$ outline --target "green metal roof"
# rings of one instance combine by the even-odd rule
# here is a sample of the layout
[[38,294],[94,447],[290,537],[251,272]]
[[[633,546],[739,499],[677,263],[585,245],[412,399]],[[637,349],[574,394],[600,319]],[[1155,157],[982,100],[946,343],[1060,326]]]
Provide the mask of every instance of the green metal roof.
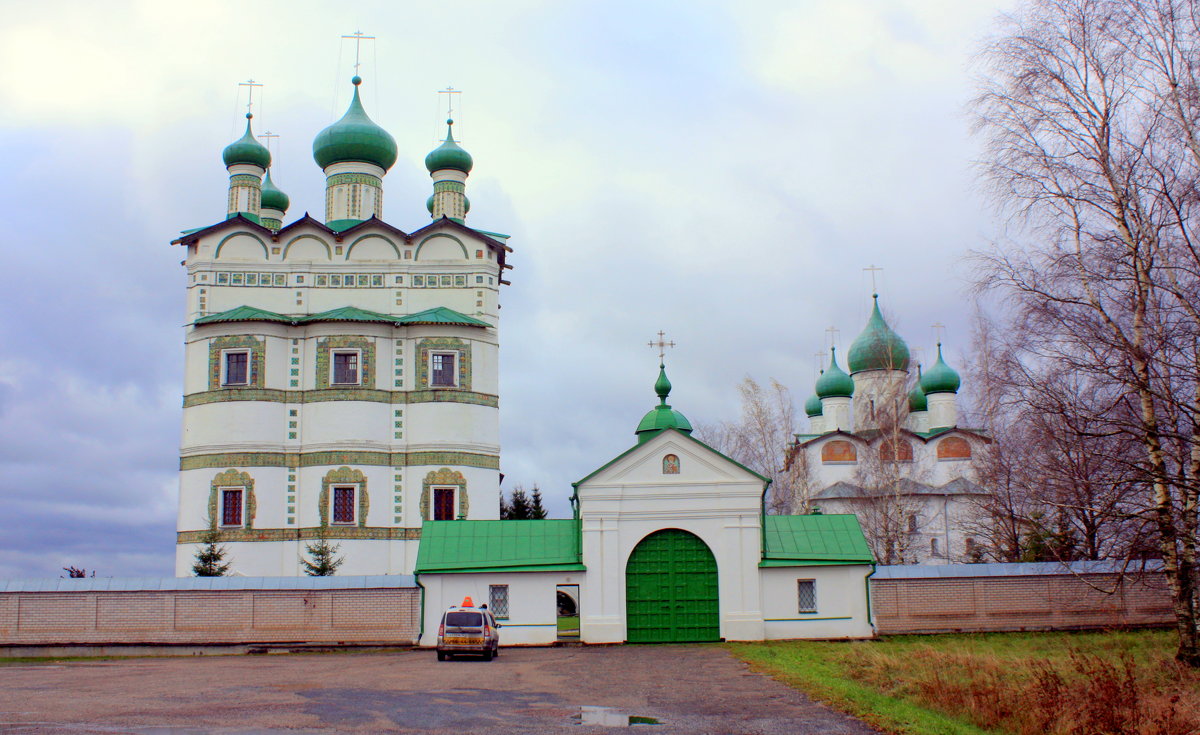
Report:
[[197,325],[204,324],[243,321],[263,321],[283,323],[294,325],[322,322],[361,322],[394,324],[399,326],[422,325],[455,325],[479,327],[489,327],[487,323],[445,307],[436,307],[413,314],[397,317],[350,306],[338,308],[307,316],[290,316],[248,306],[240,306],[229,310],[199,318],[193,323]]
[[852,378],[839,367],[836,360],[836,348],[831,346],[831,358],[829,367],[820,375],[815,385],[815,393],[818,398],[841,397],[852,397],[855,385]]
[[362,80],[356,75],[352,80],[354,92],[349,108],[342,118],[320,132],[313,141],[313,158],[323,170],[335,162],[351,161],[372,163],[386,171],[397,161],[398,151],[394,138],[385,130],[369,118],[361,102],[358,88]]
[[223,312],[206,316],[195,320],[194,325],[224,322],[249,321],[263,321],[287,323],[293,323],[293,318],[271,311],[243,305]]
[[759,565],[765,567],[849,564],[871,564],[874,560],[856,516],[849,514],[814,515],[769,515],[765,517],[763,561]]
[[938,356],[937,360],[933,366],[921,376],[919,384],[922,390],[926,395],[936,393],[957,393],[961,383],[960,376],[943,359],[941,342],[937,344]]
[[488,327],[487,323],[445,307],[435,307],[411,315],[395,318],[396,322],[400,324],[441,324]]
[[251,124],[252,114],[247,113],[246,117],[247,121],[246,131],[241,138],[225,147],[222,154],[223,161],[226,167],[238,164],[248,164],[257,166],[264,169],[270,166],[271,156],[267,148],[256,139],[251,130]]
[[578,520],[488,520],[426,521],[423,525],[415,573],[461,573],[487,571],[557,571],[586,570],[581,561],[581,540]]
[[903,339],[891,329],[881,314],[877,294],[873,296],[874,301],[872,313],[864,330],[853,342],[848,353],[848,363],[851,374],[876,369],[906,370],[909,363],[909,350]]
[[449,169],[457,170],[465,174],[469,174],[473,166],[473,160],[469,153],[458,145],[452,134],[453,119],[447,119],[447,135],[443,143],[425,157],[425,166],[430,173],[440,170]]

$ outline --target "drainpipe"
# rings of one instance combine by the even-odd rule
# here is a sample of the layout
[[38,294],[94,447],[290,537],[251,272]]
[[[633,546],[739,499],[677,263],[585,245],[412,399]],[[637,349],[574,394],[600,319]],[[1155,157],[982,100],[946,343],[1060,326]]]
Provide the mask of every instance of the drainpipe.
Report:
[[769,488],[772,482],[771,478],[764,482],[762,495],[760,503],[760,561],[765,559],[766,545],[765,520],[766,516],[765,501]]
[[418,575],[414,575],[414,581],[420,589],[420,605],[419,628],[417,645],[420,646],[424,631],[424,619],[426,595],[426,589],[421,582]]
[[575,542],[577,559],[582,563],[582,528],[580,520],[580,514],[578,494],[578,483],[572,483],[573,493],[569,500],[572,507],[573,518],[576,524]]
[[864,579],[866,591],[867,615],[868,624],[875,628],[872,612],[871,589],[870,580],[877,570],[877,566],[875,562],[871,562],[871,571]]

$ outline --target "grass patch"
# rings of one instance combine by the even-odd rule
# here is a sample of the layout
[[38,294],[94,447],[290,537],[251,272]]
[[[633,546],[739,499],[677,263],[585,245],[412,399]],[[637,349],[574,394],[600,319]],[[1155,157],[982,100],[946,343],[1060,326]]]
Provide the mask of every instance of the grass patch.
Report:
[[570,633],[578,636],[580,628],[580,620],[579,616],[559,616],[557,619],[557,629],[559,634]]
[[1200,731],[1200,673],[1174,664],[1174,637],[1167,631],[1069,633],[1020,633],[891,637],[874,641],[844,643],[792,641],[726,644],[729,649],[754,667],[888,732],[910,735],[948,735],[1009,732],[1015,735],[1064,735],[1082,733],[1181,735]]

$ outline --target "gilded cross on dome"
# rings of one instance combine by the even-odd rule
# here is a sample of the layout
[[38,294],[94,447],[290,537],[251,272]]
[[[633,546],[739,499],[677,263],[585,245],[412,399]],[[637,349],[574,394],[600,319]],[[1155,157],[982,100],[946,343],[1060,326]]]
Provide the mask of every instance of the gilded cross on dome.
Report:
[[359,76],[361,40],[375,40],[376,37],[372,36],[364,35],[360,30],[356,30],[353,34],[340,36],[344,39],[354,39],[356,43],[355,62],[354,66],[355,70],[355,75]]
[[239,87],[248,87],[247,117],[248,117],[252,114],[253,96],[253,91],[255,87],[263,87],[264,85],[255,81],[251,78],[244,82],[237,83]]
[[658,333],[658,340],[649,342],[648,345],[652,348],[657,348],[659,351],[660,364],[663,363],[665,355],[665,349],[669,348],[673,348],[677,345],[672,341],[665,341],[665,332],[661,330]]
[[873,264],[863,269],[863,270],[870,273],[872,284],[872,294],[878,294],[876,279],[876,273],[881,271],[884,269]]

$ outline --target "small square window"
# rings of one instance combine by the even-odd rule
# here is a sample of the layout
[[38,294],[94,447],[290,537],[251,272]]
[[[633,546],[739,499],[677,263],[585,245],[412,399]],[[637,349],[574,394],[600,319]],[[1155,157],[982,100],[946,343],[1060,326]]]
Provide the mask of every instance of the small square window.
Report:
[[228,386],[247,385],[249,381],[249,364],[250,352],[245,350],[227,351],[223,353],[224,360],[222,384]]
[[353,524],[357,521],[355,517],[356,505],[356,486],[336,486],[332,488],[333,495],[331,499],[332,511],[331,516],[333,524]]
[[475,282],[480,284],[483,283],[483,276],[479,275],[475,275]]
[[360,356],[358,351],[342,351],[332,353],[332,383],[342,385],[357,385],[360,381],[359,361]]
[[817,607],[815,589],[815,580],[807,579],[797,580],[798,586],[798,613],[817,613]]
[[431,358],[431,385],[443,387],[454,387],[456,383],[456,371],[457,353],[432,353]]
[[493,615],[497,619],[505,620],[509,618],[509,585],[489,585],[489,599],[488,606]]
[[221,525],[228,527],[241,527],[243,523],[243,488],[221,488]]

